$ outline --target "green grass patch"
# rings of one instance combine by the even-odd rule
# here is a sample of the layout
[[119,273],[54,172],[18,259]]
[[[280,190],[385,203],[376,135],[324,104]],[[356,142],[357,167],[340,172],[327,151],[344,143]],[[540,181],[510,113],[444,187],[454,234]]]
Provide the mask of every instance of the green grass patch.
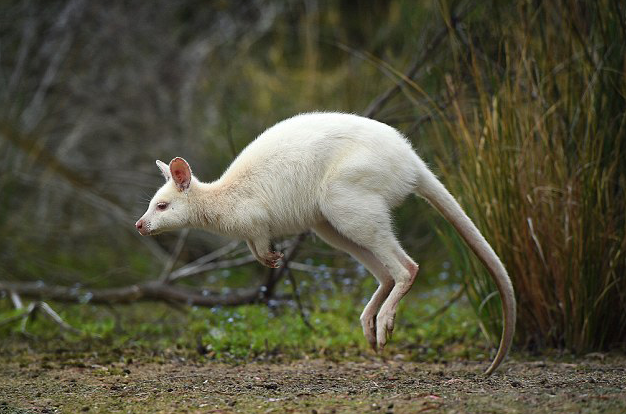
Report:
[[[116,354],[129,356],[136,350],[142,355],[152,355],[156,358],[168,353],[195,359],[216,359],[226,361],[266,360],[314,357],[355,358],[374,355],[363,337],[359,317],[363,305],[351,295],[338,294],[326,299],[322,306],[312,306],[305,310],[309,327],[296,307],[289,302],[282,302],[269,306],[263,304],[224,308],[173,307],[159,303],[139,303],[125,306],[107,307],[88,304],[79,305],[51,304],[69,324],[81,330],[81,335],[62,331],[57,325],[40,315],[27,321],[25,334],[21,332],[21,323],[17,322],[0,327],[0,333],[3,337],[2,352],[11,353],[26,349],[34,349],[41,352],[64,350],[71,352],[94,352],[116,358]],[[453,358],[485,359],[490,348],[480,333],[477,320],[469,304],[462,301],[456,303],[442,314],[431,318],[430,314],[443,305],[454,292],[440,289],[423,294],[412,294],[404,300],[398,312],[394,334],[385,352],[386,356],[421,361],[435,361]],[[0,321],[15,315],[19,312],[10,309],[8,300],[0,301]]]

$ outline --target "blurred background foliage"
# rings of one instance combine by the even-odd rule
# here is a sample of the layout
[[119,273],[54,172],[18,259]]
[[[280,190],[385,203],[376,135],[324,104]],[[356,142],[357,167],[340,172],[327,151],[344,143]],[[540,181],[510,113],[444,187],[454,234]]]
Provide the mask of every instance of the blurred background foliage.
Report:
[[[0,9],[0,280],[29,281],[91,289],[125,285],[158,278],[180,239],[184,241],[175,269],[226,244],[226,240],[195,230],[183,239],[176,233],[141,239],[133,225],[162,179],[153,161],[181,156],[189,161],[196,176],[205,181],[216,179],[244,146],[276,121],[304,111],[333,110],[365,114],[401,129],[467,209],[502,258],[515,284],[519,302],[518,345],[535,349],[553,345],[579,352],[623,346],[626,340],[625,101],[626,9],[617,1],[379,1],[263,0],[241,1],[3,1]],[[463,288],[480,319],[466,332],[475,341],[479,327],[492,340],[499,336],[500,303],[485,273],[445,221],[425,203],[411,198],[396,213],[398,234],[407,251],[421,264],[420,279],[405,307],[442,302]],[[352,318],[352,329],[358,333],[358,312],[375,287],[374,279],[351,259],[309,236],[294,259],[308,268],[281,282],[277,297],[291,295],[295,279],[307,313],[329,311]],[[232,288],[253,285],[265,270],[255,263],[207,272],[184,282],[229,293]],[[416,329],[418,316],[402,315],[408,322],[396,330]],[[452,322],[473,316],[458,308],[450,317]],[[211,328],[199,323],[193,335],[210,336]],[[61,309],[69,320],[79,311],[75,306]],[[11,315],[6,291],[0,305]],[[235,249],[228,257],[240,257],[246,249]]]

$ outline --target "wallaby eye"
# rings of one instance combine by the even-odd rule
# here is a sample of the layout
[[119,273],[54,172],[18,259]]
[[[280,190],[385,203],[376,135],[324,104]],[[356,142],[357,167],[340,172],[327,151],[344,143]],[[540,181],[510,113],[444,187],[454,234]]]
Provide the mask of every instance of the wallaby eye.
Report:
[[157,206],[157,210],[162,211],[166,209],[169,205],[169,203],[165,202],[160,202],[155,206]]

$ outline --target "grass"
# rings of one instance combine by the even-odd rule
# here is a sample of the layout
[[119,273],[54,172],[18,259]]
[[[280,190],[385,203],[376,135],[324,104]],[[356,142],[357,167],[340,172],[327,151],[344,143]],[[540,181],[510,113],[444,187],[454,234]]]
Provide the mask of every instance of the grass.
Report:
[[[77,352],[97,351],[107,355],[115,354],[116,350],[136,350],[140,353],[147,351],[155,355],[172,352],[188,358],[239,361],[310,357],[355,358],[370,354],[359,323],[360,304],[351,296],[338,294],[327,299],[323,305],[312,309],[307,316],[313,330],[307,326],[296,308],[286,303],[277,306],[251,305],[232,308],[177,308],[155,303],[141,303],[113,308],[91,305],[53,305],[65,320],[82,331],[79,335],[61,332],[57,326],[44,318],[37,318],[26,325],[29,338],[25,342],[19,323],[0,327],[0,333],[5,339],[4,352],[20,352],[31,348],[44,352],[52,352],[58,348],[71,349]],[[414,295],[403,303],[400,309],[393,338],[388,347],[387,355],[403,354],[403,358],[421,361],[434,361],[451,358],[488,359],[489,344],[481,334],[468,302],[458,302],[440,316],[428,318],[430,314],[440,307],[452,293],[441,289],[429,294]],[[5,300],[0,319],[14,315],[16,311],[9,309]]]
[[[544,1],[535,6],[495,7],[503,20],[487,27],[489,38],[477,27],[468,39],[468,33],[456,32],[450,44],[457,56],[456,70],[447,75],[448,107],[438,133],[447,151],[440,159],[439,167],[443,176],[503,260],[512,278],[518,298],[517,341],[527,347],[565,347],[576,352],[608,349],[626,343],[626,112],[626,84],[623,71],[626,37],[624,14],[617,3],[608,1],[589,2]],[[495,288],[478,262],[460,245],[451,250],[457,253],[456,264],[471,266],[478,277],[466,278],[469,296],[487,331],[499,336],[500,304],[493,294]],[[459,245],[457,237],[444,230],[449,246]],[[499,43],[487,43],[488,38],[500,39]]]

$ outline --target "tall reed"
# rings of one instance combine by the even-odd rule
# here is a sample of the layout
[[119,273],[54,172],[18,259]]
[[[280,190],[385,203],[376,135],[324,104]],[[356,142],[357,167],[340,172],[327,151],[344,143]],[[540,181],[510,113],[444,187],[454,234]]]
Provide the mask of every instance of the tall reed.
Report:
[[[547,346],[564,347],[576,352],[605,349],[626,343],[626,80],[626,14],[615,1],[579,2],[560,0],[528,3],[497,11],[500,19],[476,37],[456,33],[457,67],[447,79],[449,102],[444,134],[451,137],[454,156],[440,159],[439,170],[504,262],[514,283],[518,304],[517,340],[519,344],[532,348]],[[488,332],[499,335],[500,310],[495,288],[478,262],[463,249],[455,249],[459,263],[472,264],[466,280],[471,299]],[[459,243],[453,234],[445,233],[449,243]]]

